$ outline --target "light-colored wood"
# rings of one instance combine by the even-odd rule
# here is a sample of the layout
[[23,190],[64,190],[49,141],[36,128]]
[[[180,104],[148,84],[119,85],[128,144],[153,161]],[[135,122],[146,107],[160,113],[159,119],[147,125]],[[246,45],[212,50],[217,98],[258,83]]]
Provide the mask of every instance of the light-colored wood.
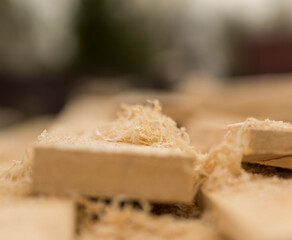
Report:
[[[175,218],[169,215],[155,216],[142,211],[127,211],[118,213],[109,211],[108,216],[101,217],[99,221],[83,231],[77,240],[93,240],[100,239],[98,240],[119,239],[132,239],[151,240],[155,239],[160,240],[181,240],[179,239],[188,240],[223,240],[213,228],[199,219],[189,219]],[[117,219],[119,220],[117,225]]]
[[69,101],[62,112],[60,113],[55,121],[49,129],[50,132],[61,134],[76,134],[92,132],[96,128],[101,124],[105,122],[113,121],[116,117],[116,109],[115,105],[111,99],[107,97],[87,96],[81,95]]
[[110,120],[115,105],[110,102],[105,103],[103,98],[97,101],[96,97],[82,98],[72,101],[49,130],[50,138],[57,139],[52,143],[43,143],[35,147],[33,170],[33,192],[65,194],[72,194],[76,193],[94,196],[112,197],[119,195],[125,195],[130,198],[137,199],[147,199],[162,202],[191,202],[194,196],[193,177],[193,157],[176,150],[146,146],[139,146],[131,144],[111,143],[96,140],[93,135],[94,130],[101,123]]
[[34,192],[62,194],[72,194],[77,193],[92,196],[96,196],[111,197],[119,195],[124,195],[130,198],[137,199],[146,199],[163,202],[192,202],[194,195],[192,170],[193,164],[193,158],[174,150],[126,144],[106,143],[95,143],[75,144],[74,146],[60,142],[60,144],[52,145],[41,145],[35,148],[34,164],[33,187]]
[[243,161],[246,162],[253,162],[265,165],[269,165],[271,166],[288,168],[292,169],[292,163],[291,159],[292,151],[292,131],[265,130],[253,129],[249,129],[247,133],[247,146],[244,152]]
[[249,133],[249,139],[248,148],[251,152],[252,153],[259,153],[268,154],[266,153],[275,154],[286,155],[292,153],[292,131],[288,131],[268,130],[250,129],[248,135]]
[[235,80],[234,84],[222,85],[220,89],[219,87],[217,92],[213,92],[213,96],[204,99],[203,105],[205,109],[211,109],[225,113],[232,113],[241,116],[245,118],[250,117],[254,117],[263,120],[267,118],[275,120],[292,122],[292,115],[290,110],[292,106],[291,96],[292,78],[291,74],[287,75],[265,75],[253,77],[246,77]]
[[75,219],[74,206],[73,202],[68,200],[46,199],[27,199],[21,201],[9,200],[9,202],[1,202],[0,207],[0,239],[18,240],[22,240],[26,239],[31,240],[73,240],[75,233]]
[[45,116],[26,121],[22,123],[16,124],[12,126],[5,128],[0,131],[0,170],[4,169],[11,166],[13,160],[21,160],[26,149],[30,147],[33,143],[37,141],[37,137],[44,129],[48,128],[52,121],[52,117]]
[[117,95],[112,98],[112,101],[115,102],[116,111],[118,111],[121,103],[128,104],[137,104],[144,105],[146,102],[146,100],[159,100],[162,106],[162,112],[173,119],[181,125],[185,126],[188,121],[192,118],[192,116],[198,112],[200,104],[200,100],[193,96],[189,94],[184,94],[173,92],[146,91],[130,91],[132,92],[127,92],[123,94]]
[[229,239],[240,240],[280,240],[288,240],[292,239],[292,214],[292,188],[291,186],[292,182],[287,181],[286,183],[274,183],[272,179],[265,179],[261,180],[257,180],[237,185],[230,186],[220,190],[208,191],[203,192],[204,198],[207,208],[212,211],[215,217],[215,223],[219,231]]
[[206,153],[213,147],[219,144],[224,141],[224,137],[228,131],[226,127],[227,125],[235,123],[244,121],[245,119],[229,114],[223,113],[216,111],[205,111],[203,110],[197,115],[190,119],[186,125],[187,131],[189,135],[191,143],[197,149],[201,151]]

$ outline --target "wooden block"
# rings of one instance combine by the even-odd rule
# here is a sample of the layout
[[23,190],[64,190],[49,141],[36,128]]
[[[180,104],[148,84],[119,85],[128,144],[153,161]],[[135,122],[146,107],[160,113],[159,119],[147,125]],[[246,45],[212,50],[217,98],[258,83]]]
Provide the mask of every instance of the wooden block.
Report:
[[109,143],[97,140],[93,137],[93,132],[100,124],[113,119],[117,104],[117,100],[110,101],[105,104],[104,98],[88,97],[81,97],[71,102],[60,115],[49,131],[49,138],[54,139],[53,143],[49,141],[36,146],[34,157],[33,189],[35,192],[65,194],[72,194],[76,193],[85,195],[110,197],[122,195],[135,199],[139,198],[165,202],[191,202],[194,196],[193,177],[193,157],[179,151],[163,148],[117,143]]
[[292,153],[292,131],[263,130],[255,129],[249,129],[244,140],[246,143],[246,147],[244,151],[243,161],[248,162],[253,162],[261,164],[287,168],[292,168],[292,163],[291,159]]
[[264,179],[238,185],[236,184],[229,187],[225,186],[224,189],[212,191],[203,191],[204,198],[207,208],[212,211],[215,217],[218,230],[229,239],[240,240],[280,240],[287,240],[292,239],[292,230],[291,226],[292,220],[292,191],[291,182],[281,183],[273,183],[271,179]]
[[27,200],[17,201],[16,202],[9,200],[9,203],[5,203],[1,202],[0,209],[0,239],[19,240],[29,239],[30,240],[73,240],[75,233],[75,219],[74,206],[73,202],[68,200],[46,199],[25,199]]
[[269,153],[274,154],[292,154],[292,131],[284,131],[270,130],[266,130],[250,129],[248,135],[249,135],[248,144],[248,149],[250,153],[260,153],[265,154]]
[[129,144],[113,143],[94,141],[83,142],[77,140],[73,143],[66,143],[65,141],[54,144],[41,144],[35,147],[33,173],[33,192],[61,194],[72,194],[77,193],[92,196],[98,196],[111,197],[119,195],[125,195],[130,198],[137,199],[147,199],[155,201],[168,202],[191,202],[194,196],[193,181],[193,158],[179,151],[163,148],[156,148],[148,146],[141,146]]

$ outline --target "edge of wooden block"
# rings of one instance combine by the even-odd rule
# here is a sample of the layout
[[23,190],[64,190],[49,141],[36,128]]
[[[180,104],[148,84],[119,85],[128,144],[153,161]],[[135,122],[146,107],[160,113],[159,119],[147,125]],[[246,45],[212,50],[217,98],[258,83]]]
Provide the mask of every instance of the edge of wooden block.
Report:
[[[132,152],[127,148],[122,151],[116,150],[112,152],[101,148],[89,150],[87,149],[59,146],[60,147],[40,145],[35,147],[34,151],[33,178],[33,191],[36,192],[64,194],[73,194],[78,193],[88,195],[110,197],[121,194],[134,199],[139,198],[165,202],[192,202],[195,194],[192,171],[193,159],[189,156],[182,154],[170,154],[176,152],[170,151],[158,151],[150,152],[151,148],[139,148]],[[70,181],[66,181],[66,176],[70,174],[74,176]],[[53,165],[58,163],[58,167]],[[141,153],[140,149],[144,149]],[[64,191],[67,187],[68,191]],[[88,163],[90,167],[86,166]]]

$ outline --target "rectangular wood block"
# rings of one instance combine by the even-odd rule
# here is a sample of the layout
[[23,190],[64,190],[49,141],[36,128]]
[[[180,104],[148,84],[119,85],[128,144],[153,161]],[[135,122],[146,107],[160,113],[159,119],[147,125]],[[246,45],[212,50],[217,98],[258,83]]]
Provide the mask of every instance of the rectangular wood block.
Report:
[[73,202],[68,200],[46,199],[27,199],[21,201],[5,203],[1,201],[0,210],[0,239],[19,240],[72,240],[74,239],[75,231],[75,215]]
[[247,133],[247,147],[244,152],[243,161],[247,162],[256,163],[278,167],[288,168],[292,169],[292,131],[263,130],[253,129],[249,129]]
[[91,196],[111,197],[119,195],[124,195],[133,199],[145,199],[162,202],[191,202],[194,196],[193,177],[193,158],[179,151],[163,148],[158,148],[147,146],[141,146],[129,144],[98,142],[73,144],[61,143],[55,144],[46,144],[38,145],[35,149],[33,171],[33,192],[60,194],[74,194],[76,193]]
[[269,182],[270,180],[262,181],[251,183],[236,189],[236,186],[232,186],[229,190],[224,189],[211,192],[204,192],[205,201],[207,206],[214,214],[216,221],[216,225],[221,233],[231,239],[238,240],[280,240],[287,240],[292,239],[292,194],[291,181],[287,186],[279,184],[278,186]]
[[248,147],[251,152],[251,153],[266,154],[268,153],[273,154],[292,154],[292,131],[284,131],[268,130],[264,130],[250,129],[249,132],[249,138]]

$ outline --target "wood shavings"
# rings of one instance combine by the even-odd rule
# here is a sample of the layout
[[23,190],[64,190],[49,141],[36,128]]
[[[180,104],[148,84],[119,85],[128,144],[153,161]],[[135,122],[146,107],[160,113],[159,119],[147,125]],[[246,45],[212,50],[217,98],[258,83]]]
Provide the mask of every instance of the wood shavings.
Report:
[[[99,214],[99,222],[82,226],[81,233],[78,239],[81,240],[104,239],[158,239],[162,240],[167,239],[172,239],[213,240],[219,239],[217,234],[210,228],[206,226],[199,220],[193,220],[179,219],[169,216],[162,216],[158,217],[149,214],[149,209],[147,210],[139,211],[134,209],[130,206],[126,206],[122,209],[118,208],[114,204],[110,206],[104,206],[103,211],[104,214]],[[98,211],[102,210],[102,205],[96,202]]]
[[242,172],[241,166],[241,162],[243,154],[246,149],[247,145],[246,133],[248,129],[252,128],[270,130],[277,130],[281,131],[292,130],[292,125],[289,123],[285,123],[281,121],[274,121],[267,119],[265,121],[261,121],[254,118],[247,118],[244,122],[233,124],[227,126],[228,131],[225,136],[224,141],[218,145],[212,148],[208,154],[198,154],[198,159],[199,157],[201,163],[199,167],[201,171],[207,175],[209,175],[218,168],[225,169],[236,176]]
[[242,169],[241,164],[244,154],[247,150],[248,143],[247,132],[250,128],[254,129],[258,129],[282,131],[292,130],[292,125],[289,123],[285,123],[281,121],[274,121],[266,119],[265,121],[261,121],[254,118],[248,118],[244,122],[228,125],[228,131],[225,136],[224,141],[218,145],[212,148],[208,154],[198,154],[199,163],[196,168],[199,172],[205,176],[206,180],[203,188],[214,189],[218,189],[227,186],[235,185],[242,182],[246,183],[250,182],[251,175],[247,173]]
[[263,121],[253,118],[249,117],[251,118],[247,118],[244,122],[234,124],[230,124],[226,127],[230,130],[239,129],[245,129],[252,128],[259,129],[274,130],[281,131],[285,131],[289,130],[292,131],[292,124],[286,122],[280,121],[276,121],[268,119],[266,119]]
[[13,161],[13,165],[9,168],[2,172],[1,171],[0,178],[0,192],[6,196],[16,196],[20,197],[24,196],[28,196],[30,193],[31,184],[32,180],[31,175],[32,177],[31,166],[32,168],[31,155],[31,149],[27,149],[21,161]]
[[145,145],[166,148],[178,148],[184,151],[192,151],[189,138],[185,128],[178,128],[176,122],[162,113],[160,103],[156,100],[147,102],[151,104],[150,106],[132,105],[122,105],[122,111],[118,116],[118,118],[115,122],[105,125],[104,128],[96,129],[94,132],[96,138],[111,142],[118,142],[129,143],[139,145]]

